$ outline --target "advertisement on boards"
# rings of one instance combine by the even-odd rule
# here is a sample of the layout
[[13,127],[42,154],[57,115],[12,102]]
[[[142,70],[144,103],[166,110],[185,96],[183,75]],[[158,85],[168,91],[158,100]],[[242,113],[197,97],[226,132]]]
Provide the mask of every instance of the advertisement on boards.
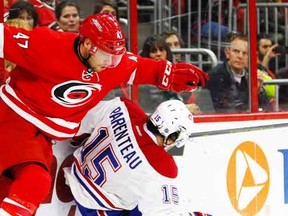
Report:
[[[206,212],[214,216],[271,216],[288,215],[288,145],[285,137],[288,132],[288,126],[282,125],[273,127],[274,122],[267,121],[265,126],[254,125],[250,122],[202,123],[196,123],[197,132],[191,143],[187,143],[179,154],[173,155],[179,168],[179,175],[181,180],[182,198],[184,203],[191,212],[194,211]],[[63,168],[71,165],[73,159],[72,154],[75,149],[71,148],[67,141],[60,142],[53,146],[54,154],[54,161],[51,173],[54,179],[53,186],[49,195],[37,211],[36,216],[49,216],[53,215],[70,216],[76,216],[80,215],[75,204],[69,188],[65,183]],[[0,178],[0,198],[2,199],[10,182]],[[239,128],[234,131],[233,128]]]

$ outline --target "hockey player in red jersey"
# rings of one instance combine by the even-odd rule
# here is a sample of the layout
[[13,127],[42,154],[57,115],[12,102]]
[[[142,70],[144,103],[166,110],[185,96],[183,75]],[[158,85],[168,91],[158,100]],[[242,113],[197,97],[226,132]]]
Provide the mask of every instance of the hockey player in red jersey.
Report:
[[[84,216],[95,216],[99,215],[116,216],[155,216],[190,216],[188,207],[183,204],[184,199],[181,194],[180,185],[180,180],[178,176],[178,169],[173,157],[167,151],[175,146],[180,147],[190,142],[194,127],[193,116],[184,103],[178,100],[169,100],[161,103],[153,113],[149,116],[133,102],[127,99],[116,98],[110,101],[103,101],[87,113],[81,124],[78,136],[82,137],[86,134],[90,135],[83,145],[74,152],[74,162],[71,168],[65,168],[65,175],[80,212]],[[192,215],[201,215],[196,213]]]
[[86,17],[81,26],[79,34],[58,32],[42,27],[35,28],[31,31],[9,27],[4,24],[0,24],[0,53],[4,53],[4,58],[18,65],[11,73],[5,84],[0,87],[0,117],[1,121],[0,128],[1,133],[0,140],[0,173],[13,179],[9,193],[0,206],[0,215],[33,215],[40,204],[45,198],[49,192],[52,180],[49,171],[52,159],[52,152],[51,139],[59,140],[73,137],[78,130],[81,119],[85,116],[86,112],[92,108],[112,89],[122,84],[138,85],[143,83],[155,85],[162,89],[177,91],[189,91],[195,89],[199,84],[204,85],[207,78],[206,74],[200,69],[190,64],[182,63],[171,63],[167,61],[156,61],[139,57],[130,53],[126,52],[124,34],[118,22],[111,14],[97,14]]

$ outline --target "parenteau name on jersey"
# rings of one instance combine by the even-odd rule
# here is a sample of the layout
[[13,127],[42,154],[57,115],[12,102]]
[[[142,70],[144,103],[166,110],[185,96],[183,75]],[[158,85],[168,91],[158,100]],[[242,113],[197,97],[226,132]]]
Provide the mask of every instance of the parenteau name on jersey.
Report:
[[117,107],[111,112],[109,116],[111,120],[111,123],[114,134],[116,138],[117,146],[120,147],[120,152],[124,159],[131,169],[134,169],[142,163],[142,161],[134,149],[134,147],[128,132],[126,120],[121,109],[121,107]]

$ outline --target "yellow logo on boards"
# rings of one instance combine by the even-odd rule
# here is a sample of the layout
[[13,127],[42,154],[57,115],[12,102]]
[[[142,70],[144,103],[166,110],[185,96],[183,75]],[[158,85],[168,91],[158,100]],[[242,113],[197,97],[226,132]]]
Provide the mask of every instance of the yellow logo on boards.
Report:
[[230,199],[232,205],[237,212],[244,216],[255,216],[255,214],[261,210],[265,203],[268,195],[270,183],[270,174],[268,165],[267,160],[264,153],[260,147],[255,143],[247,141],[240,144],[234,151],[229,161],[227,172],[226,180],[228,195]]

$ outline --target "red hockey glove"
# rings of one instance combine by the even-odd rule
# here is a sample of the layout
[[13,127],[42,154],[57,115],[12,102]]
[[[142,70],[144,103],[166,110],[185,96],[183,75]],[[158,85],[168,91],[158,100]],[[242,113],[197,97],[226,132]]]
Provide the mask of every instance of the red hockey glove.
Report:
[[170,62],[167,62],[166,68],[163,72],[162,77],[160,75],[160,78],[158,82],[158,87],[161,89],[165,90],[169,90],[178,92],[187,91],[192,91],[196,89],[199,85],[203,87],[208,79],[208,75],[203,71],[199,68],[191,64],[185,63],[175,63],[171,64]]

